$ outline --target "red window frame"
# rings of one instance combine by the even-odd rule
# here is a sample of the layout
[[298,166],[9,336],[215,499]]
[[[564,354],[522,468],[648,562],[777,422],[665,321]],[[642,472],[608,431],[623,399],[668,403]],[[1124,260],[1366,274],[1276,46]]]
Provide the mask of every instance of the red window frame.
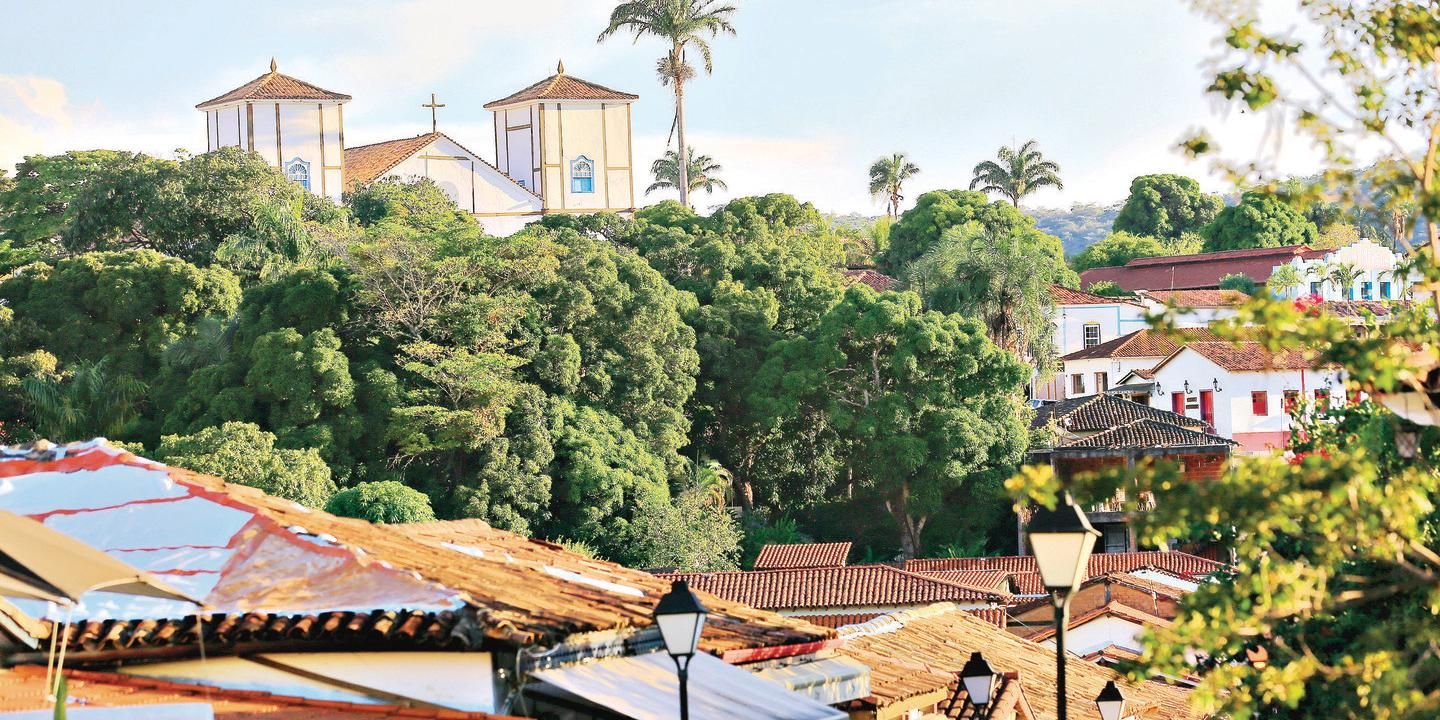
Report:
[[1291,413],[1298,407],[1300,395],[1298,390],[1285,390],[1283,394],[1283,408],[1286,413]]
[[1268,403],[1268,393],[1264,391],[1251,391],[1252,409],[1252,415],[1259,417],[1269,416]]

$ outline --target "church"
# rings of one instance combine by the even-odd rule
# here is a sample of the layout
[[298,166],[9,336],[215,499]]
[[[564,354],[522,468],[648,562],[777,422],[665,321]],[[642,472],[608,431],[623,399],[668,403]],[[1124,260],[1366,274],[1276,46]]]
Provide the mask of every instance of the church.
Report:
[[359,146],[345,146],[344,105],[353,98],[279,72],[273,58],[268,73],[195,107],[206,115],[207,151],[235,145],[257,153],[309,191],[339,202],[343,194],[382,178],[429,178],[493,235],[508,235],[546,214],[581,214],[605,211],[628,214],[635,210],[631,105],[639,96],[618,91],[569,75],[561,62],[553,75],[483,106],[493,114],[494,164],[439,130],[432,114],[441,105],[431,96],[432,128],[428,134]]

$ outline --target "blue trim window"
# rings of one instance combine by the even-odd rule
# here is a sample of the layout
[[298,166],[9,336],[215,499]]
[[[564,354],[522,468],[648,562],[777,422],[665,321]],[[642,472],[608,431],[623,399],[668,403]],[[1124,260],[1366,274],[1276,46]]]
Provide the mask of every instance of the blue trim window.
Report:
[[1380,281],[1380,297],[1383,299],[1390,299],[1392,291],[1390,281]]
[[285,164],[284,172],[288,179],[300,185],[308,192],[311,188],[311,174],[310,172],[311,164],[297,157]]
[[594,193],[594,165],[590,159],[582,155],[573,161],[571,165],[571,178],[572,182],[571,193]]
[[1373,293],[1373,284],[1368,281],[1361,283],[1361,300],[1371,300]]
[[1320,296],[1322,293],[1322,282],[1312,281],[1310,284],[1310,294],[1316,296]]

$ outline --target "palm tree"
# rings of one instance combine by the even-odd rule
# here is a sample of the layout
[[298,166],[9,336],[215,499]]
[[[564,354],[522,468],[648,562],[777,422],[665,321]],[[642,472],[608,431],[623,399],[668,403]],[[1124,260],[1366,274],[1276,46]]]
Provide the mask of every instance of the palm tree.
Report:
[[106,360],[78,363],[68,378],[27,377],[20,382],[33,417],[37,434],[59,442],[86,439],[97,436],[115,437],[122,434],[138,418],[147,387],[143,382],[126,376],[111,377]]
[[[688,46],[694,46],[702,56],[706,73],[710,74],[713,70],[711,50],[703,36],[715,37],[722,33],[734,35],[735,31],[729,20],[736,9],[733,5],[719,5],[716,0],[631,0],[621,3],[613,9],[608,27],[596,39],[601,42],[623,29],[633,32],[636,43],[644,35],[652,35],[668,41],[671,45],[667,55],[659,60],[656,68],[663,86],[672,86],[675,94],[675,124],[679,148],[687,148],[684,109],[684,82],[695,75],[694,69],[686,62],[685,51]],[[688,167],[680,165],[678,186],[681,204],[688,205]]]
[[[688,148],[686,174],[689,192],[703,190],[709,195],[717,189],[728,190],[728,185],[716,175],[724,169],[707,155],[696,155],[692,146]],[[667,150],[662,158],[658,159],[652,164],[651,171],[656,180],[646,190],[647,195],[656,190],[678,188],[681,182],[677,152],[673,150]]]
[[1329,277],[1337,286],[1337,291],[1344,296],[1344,299],[1354,299],[1354,290],[1353,285],[1356,280],[1363,275],[1364,271],[1349,263],[1337,263],[1330,268]]
[[1323,298],[1325,284],[1331,280],[1331,274],[1334,267],[1331,263],[1318,263],[1308,267],[1306,271],[1307,276],[1318,279],[1320,284],[1320,292],[1311,294],[1322,296]]
[[1266,286],[1271,292],[1280,297],[1288,297],[1290,291],[1301,284],[1302,280],[1301,274],[1293,264],[1285,264],[1277,267],[1266,281]]
[[877,159],[869,169],[869,191],[874,197],[887,199],[887,212],[892,219],[898,217],[900,203],[903,199],[901,192],[904,182],[919,172],[919,167],[910,162],[905,154],[897,152],[890,156]]
[[1017,207],[1020,199],[1045,186],[1063,189],[1063,184],[1059,176],[1060,168],[1056,163],[1045,159],[1036,146],[1038,141],[1031,139],[1017,149],[1003,146],[997,152],[998,163],[994,161],[984,161],[975,166],[970,189],[998,193],[1007,198]]

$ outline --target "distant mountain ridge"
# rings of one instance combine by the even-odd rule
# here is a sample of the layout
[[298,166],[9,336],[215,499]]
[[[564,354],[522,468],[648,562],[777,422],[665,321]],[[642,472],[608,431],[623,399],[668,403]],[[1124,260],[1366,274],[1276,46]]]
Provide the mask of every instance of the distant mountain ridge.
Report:
[[1090,203],[1074,203],[1069,209],[1047,208],[1021,208],[1025,213],[1035,218],[1038,228],[1061,239],[1066,257],[1071,257],[1110,234],[1113,223],[1124,203],[1120,201],[1108,204]]

